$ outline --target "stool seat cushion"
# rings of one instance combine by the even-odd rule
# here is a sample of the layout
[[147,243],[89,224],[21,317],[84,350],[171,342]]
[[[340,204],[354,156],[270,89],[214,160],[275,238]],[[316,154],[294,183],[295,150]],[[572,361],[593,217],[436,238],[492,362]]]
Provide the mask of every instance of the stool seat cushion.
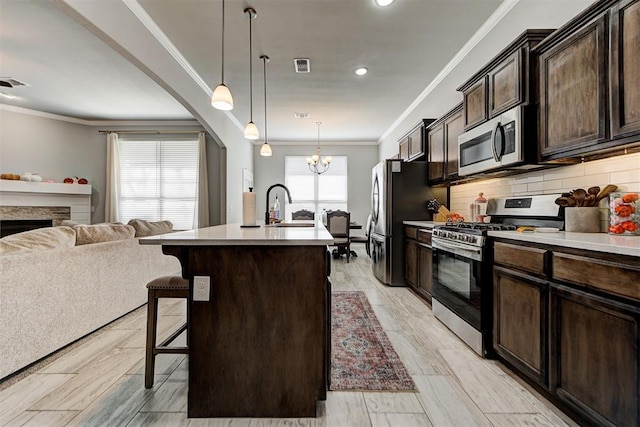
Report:
[[147,283],[146,287],[151,290],[169,289],[184,290],[189,290],[189,281],[185,279],[180,276],[162,276],[151,281]]

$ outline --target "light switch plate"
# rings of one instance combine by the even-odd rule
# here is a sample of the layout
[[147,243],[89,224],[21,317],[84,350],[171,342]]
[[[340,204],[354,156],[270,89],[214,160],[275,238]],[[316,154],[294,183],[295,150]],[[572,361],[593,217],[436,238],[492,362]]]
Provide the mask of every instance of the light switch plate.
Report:
[[210,301],[210,277],[206,276],[194,276],[193,301]]

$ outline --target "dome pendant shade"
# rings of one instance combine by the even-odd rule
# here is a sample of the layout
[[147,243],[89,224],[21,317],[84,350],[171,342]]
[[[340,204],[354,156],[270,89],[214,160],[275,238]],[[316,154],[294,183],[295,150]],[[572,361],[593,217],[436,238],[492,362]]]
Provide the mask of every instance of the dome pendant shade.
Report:
[[245,128],[244,132],[244,136],[246,139],[255,140],[259,139],[259,132],[257,127],[253,121],[250,121]]
[[265,142],[262,146],[260,151],[260,155],[265,157],[272,156],[272,150],[269,144],[265,140]]
[[233,99],[230,91],[226,85],[220,83],[216,88],[212,96],[211,105],[215,108],[219,110],[228,111],[233,109]]
[[225,29],[225,0],[222,0],[222,14],[221,12],[222,21],[221,30],[222,28],[221,47],[221,83],[217,86],[212,95],[211,104],[216,109],[224,111],[228,111],[233,109],[233,99],[230,90],[224,85],[224,49],[225,45],[224,41]]

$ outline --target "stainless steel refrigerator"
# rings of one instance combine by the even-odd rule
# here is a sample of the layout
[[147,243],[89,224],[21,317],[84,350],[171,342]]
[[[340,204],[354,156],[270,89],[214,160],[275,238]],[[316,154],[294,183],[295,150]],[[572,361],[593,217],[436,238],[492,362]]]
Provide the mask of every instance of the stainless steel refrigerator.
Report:
[[412,220],[420,221],[432,220],[433,212],[427,210],[426,201],[435,198],[441,204],[448,205],[446,188],[427,187],[427,162],[403,162],[399,160],[386,160],[377,164],[372,171],[372,209],[371,214],[372,220],[371,229],[369,234],[373,273],[382,282],[391,286],[405,286],[404,275],[404,248],[403,221]]

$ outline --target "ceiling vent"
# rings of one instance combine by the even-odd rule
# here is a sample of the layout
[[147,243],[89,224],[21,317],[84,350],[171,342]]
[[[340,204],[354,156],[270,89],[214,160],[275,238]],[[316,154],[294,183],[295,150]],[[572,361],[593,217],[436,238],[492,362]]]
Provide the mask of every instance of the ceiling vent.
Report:
[[293,114],[296,119],[306,119],[310,117],[310,115],[309,113],[305,113],[297,112]]
[[0,77],[0,87],[7,87],[12,88],[22,86],[28,86],[27,84],[19,81],[10,77]]
[[307,58],[295,58],[294,61],[295,69],[296,73],[309,73],[310,71],[310,60]]

